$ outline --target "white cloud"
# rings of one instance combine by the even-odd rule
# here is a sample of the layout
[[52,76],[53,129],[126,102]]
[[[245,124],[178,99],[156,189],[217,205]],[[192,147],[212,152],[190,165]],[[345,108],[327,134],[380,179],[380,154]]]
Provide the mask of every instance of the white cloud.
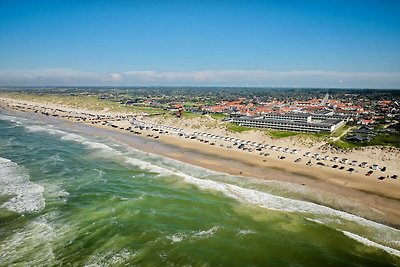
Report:
[[107,76],[102,79],[103,82],[119,82],[123,80],[123,76],[121,74],[117,73],[111,73],[107,75],[105,75]]
[[86,72],[70,69],[40,69],[38,70],[0,70],[0,84],[5,85],[133,85],[198,85],[217,86],[221,85],[226,86],[288,86],[311,87],[338,87],[342,86],[351,87],[376,88],[400,88],[400,73],[364,72],[311,71],[271,71],[249,70],[221,70],[215,71],[211,70],[197,71],[157,71],[145,70],[103,73],[97,72]]
[[97,81],[101,77],[99,74],[92,72],[84,72],[76,70],[70,69],[36,69],[34,70],[0,70],[0,84],[7,85],[39,85],[70,84],[78,83],[88,81]]
[[126,80],[147,84],[165,84],[210,85],[228,85],[237,86],[249,85],[258,86],[301,86],[332,87],[343,86],[345,81],[346,86],[353,87],[367,87],[400,88],[400,73],[359,72],[312,71],[278,71],[240,70],[221,70],[219,71],[201,71],[177,72],[137,71],[130,71],[122,73]]

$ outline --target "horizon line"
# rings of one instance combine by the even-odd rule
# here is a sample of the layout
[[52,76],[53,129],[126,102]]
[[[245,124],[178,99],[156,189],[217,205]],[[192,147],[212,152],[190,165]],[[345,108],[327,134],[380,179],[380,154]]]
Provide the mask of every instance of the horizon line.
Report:
[[87,88],[91,87],[106,88],[137,88],[141,87],[148,88],[158,87],[169,88],[235,88],[250,89],[254,88],[261,89],[310,89],[314,90],[321,89],[330,90],[328,89],[343,90],[400,90],[400,88],[384,87],[315,87],[299,86],[295,87],[287,86],[239,86],[207,85],[201,86],[203,85],[0,85],[0,90],[10,88],[25,88],[29,89],[42,88],[47,88],[54,87],[54,89],[69,88]]

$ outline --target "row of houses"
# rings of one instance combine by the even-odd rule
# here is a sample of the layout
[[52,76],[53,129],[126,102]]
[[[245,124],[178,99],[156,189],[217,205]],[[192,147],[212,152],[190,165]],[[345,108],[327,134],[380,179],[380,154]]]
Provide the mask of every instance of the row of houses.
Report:
[[362,128],[352,130],[348,135],[346,138],[347,141],[356,142],[369,142],[375,135],[376,137],[376,132],[372,130],[372,128],[365,126],[360,127]]

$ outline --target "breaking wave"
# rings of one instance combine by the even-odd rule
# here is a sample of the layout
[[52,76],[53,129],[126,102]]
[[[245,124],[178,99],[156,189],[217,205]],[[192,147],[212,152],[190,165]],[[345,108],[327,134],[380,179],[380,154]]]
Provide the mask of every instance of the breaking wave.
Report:
[[43,196],[44,188],[36,183],[29,181],[29,175],[18,165],[10,160],[0,157],[0,194],[12,196],[9,200],[2,204],[3,208],[20,213],[28,213],[40,211],[45,207],[45,201]]
[[138,254],[138,252],[129,250],[128,249],[124,249],[120,251],[110,251],[106,253],[99,253],[92,256],[89,260],[84,266],[87,267],[112,266],[116,265],[120,266],[125,265],[129,262],[133,260]]
[[0,120],[5,120],[10,121],[17,124],[21,124],[22,123],[20,122],[27,121],[27,119],[18,117],[11,116],[3,114],[0,114]]
[[345,231],[341,231],[343,234],[352,239],[364,244],[365,245],[372,247],[378,248],[385,251],[390,254],[400,257],[400,251],[383,245],[379,244],[368,239],[353,233]]
[[116,150],[104,144],[90,141],[85,138],[81,136],[76,134],[70,133],[53,128],[55,127],[50,126],[30,125],[31,126],[26,126],[27,129],[32,132],[45,132],[54,135],[62,136],[61,137],[62,140],[73,141],[80,143],[91,149],[99,149],[108,152],[112,151],[117,152]]
[[9,237],[0,244],[0,263],[5,266],[14,264],[19,262],[22,257],[25,264],[36,266],[50,266],[55,264],[55,256],[50,241],[56,237],[52,227],[47,223],[45,219],[38,219],[29,223],[23,228]]

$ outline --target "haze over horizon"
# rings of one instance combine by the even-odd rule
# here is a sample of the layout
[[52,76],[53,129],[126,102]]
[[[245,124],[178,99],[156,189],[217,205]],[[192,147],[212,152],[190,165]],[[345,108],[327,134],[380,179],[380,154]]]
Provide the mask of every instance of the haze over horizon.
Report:
[[400,88],[400,1],[344,1],[228,1],[15,1],[0,1],[0,86],[77,86],[82,85],[117,86],[247,86],[280,87],[378,88]]

